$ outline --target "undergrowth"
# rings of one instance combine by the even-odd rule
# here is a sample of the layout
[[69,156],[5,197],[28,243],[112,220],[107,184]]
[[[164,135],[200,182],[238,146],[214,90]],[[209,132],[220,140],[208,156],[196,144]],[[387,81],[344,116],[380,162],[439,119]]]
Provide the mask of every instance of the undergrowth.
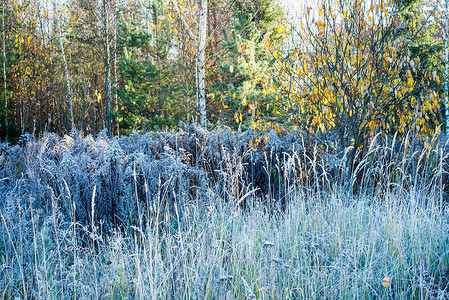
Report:
[[449,295],[449,214],[446,197],[447,169],[445,144],[426,149],[405,137],[401,141],[377,136],[350,165],[346,153],[335,153],[322,149],[296,133],[280,136],[273,132],[257,150],[249,144],[258,137],[252,132],[238,133],[222,130],[208,132],[191,126],[187,131],[165,133],[161,132],[109,139],[104,133],[95,138],[75,132],[63,137],[48,133],[40,139],[25,136],[20,146],[0,145],[0,291],[3,299],[23,298],[52,299],[329,299],[446,299]]

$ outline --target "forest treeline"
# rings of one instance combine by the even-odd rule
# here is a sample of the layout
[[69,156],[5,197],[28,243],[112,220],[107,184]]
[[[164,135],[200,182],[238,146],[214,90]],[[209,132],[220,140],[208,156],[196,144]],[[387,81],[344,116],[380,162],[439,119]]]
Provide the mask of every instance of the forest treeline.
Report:
[[[0,139],[15,142],[22,133],[41,134],[46,131],[66,133],[75,128],[86,133],[96,134],[106,127],[110,134],[128,134],[133,131],[162,130],[176,128],[181,124],[197,123],[205,126],[226,125],[232,128],[285,131],[298,128],[320,141],[337,136],[335,149],[360,148],[379,131],[402,134],[411,131],[419,137],[430,137],[438,133],[438,127],[444,120],[444,68],[443,59],[444,33],[438,5],[414,0],[402,1],[325,0],[315,7],[302,6],[293,14],[280,2],[273,0],[124,0],[69,0],[65,2],[53,0],[2,0],[1,28],[2,48],[0,118]],[[257,139],[251,145],[256,149],[261,140]]]

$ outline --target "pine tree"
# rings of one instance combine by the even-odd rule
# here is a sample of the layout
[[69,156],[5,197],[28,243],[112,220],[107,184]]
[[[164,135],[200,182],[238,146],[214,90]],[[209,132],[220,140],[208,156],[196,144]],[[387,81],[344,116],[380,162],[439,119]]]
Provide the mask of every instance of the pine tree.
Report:
[[[436,7],[431,11],[423,10],[428,4],[421,0],[405,0],[396,3],[398,11],[398,23],[397,30],[401,38],[407,46],[405,48],[411,52],[411,59],[419,61],[419,67],[412,68],[412,74],[417,83],[413,92],[414,97],[421,98],[429,97],[427,91],[430,89],[441,95],[444,90],[444,83],[439,80],[444,77],[444,59],[443,55],[444,46],[444,42],[443,38],[438,36],[438,25],[435,19],[435,13]],[[443,123],[444,115],[444,108],[443,97],[439,97],[438,111],[437,115],[439,119],[435,119],[433,114],[428,114],[428,124],[425,126],[434,130],[438,125]]]
[[147,7],[151,14],[151,21],[145,28],[138,20],[138,16],[133,20],[122,20],[120,27],[119,44],[125,49],[118,67],[122,83],[118,89],[119,103],[119,120],[123,129],[128,132],[134,129],[144,130],[149,129],[163,129],[176,127],[179,121],[183,119],[188,109],[185,105],[180,85],[175,74],[179,74],[178,65],[171,45],[173,38],[173,33],[167,13],[162,1],[155,1]]
[[283,116],[284,103],[277,97],[269,87],[274,86],[267,75],[277,72],[273,64],[275,58],[269,44],[279,44],[281,40],[280,28],[284,29],[281,25],[286,23],[282,10],[273,0],[261,0],[256,3],[237,1],[234,10],[235,21],[230,31],[223,30],[224,41],[223,46],[227,51],[227,56],[219,60],[220,64],[221,80],[217,80],[213,90],[215,98],[221,97],[222,112],[220,116],[221,121],[236,126],[240,126],[244,129],[249,128],[259,128],[261,124],[259,120],[275,119]]

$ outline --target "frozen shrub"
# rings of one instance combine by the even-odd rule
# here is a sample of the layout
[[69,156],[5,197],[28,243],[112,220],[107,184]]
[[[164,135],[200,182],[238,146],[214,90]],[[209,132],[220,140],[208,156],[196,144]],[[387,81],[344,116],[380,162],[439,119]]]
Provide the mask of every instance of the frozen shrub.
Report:
[[[410,187],[419,184],[423,193],[429,192],[436,181],[441,180],[446,168],[444,152],[432,151],[422,151],[422,145],[414,143],[400,143],[394,139],[374,139],[365,157],[356,157],[352,175],[348,177],[345,153],[333,153],[319,147],[311,141],[304,138],[301,132],[292,132],[283,136],[271,131],[265,140],[252,131],[237,132],[221,129],[207,131],[199,127],[192,126],[175,132],[151,132],[110,139],[104,130],[95,138],[75,130],[62,137],[47,132],[40,140],[25,134],[21,139],[21,145],[0,144],[0,190],[2,197],[17,190],[17,182],[26,187],[35,207],[49,212],[51,208],[50,200],[52,191],[60,206],[61,213],[66,216],[74,216],[80,224],[88,225],[92,217],[92,205],[94,205],[94,222],[102,222],[106,230],[143,221],[150,222],[167,210],[173,210],[175,201],[181,215],[184,206],[198,201],[206,205],[219,197],[225,201],[245,206],[248,200],[257,198],[263,202],[285,206],[297,192],[322,192],[339,187],[349,192],[378,194],[395,188],[394,184],[403,187]],[[259,138],[259,142],[256,149],[250,145]],[[409,153],[404,156],[405,146]]]

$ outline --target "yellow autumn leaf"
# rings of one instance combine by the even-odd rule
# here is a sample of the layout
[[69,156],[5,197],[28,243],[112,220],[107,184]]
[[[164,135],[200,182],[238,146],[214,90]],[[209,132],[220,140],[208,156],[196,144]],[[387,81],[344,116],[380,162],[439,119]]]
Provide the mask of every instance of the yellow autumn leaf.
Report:
[[248,105],[247,104],[247,100],[246,99],[242,99],[244,100],[240,103],[244,106]]
[[322,132],[323,133],[327,132],[326,131],[323,123],[321,122],[320,121],[318,128],[319,126],[319,128]]
[[273,54],[273,55],[276,60],[278,53],[276,50]]
[[255,130],[257,125],[256,122],[253,121],[252,124],[252,129]]
[[268,38],[265,43],[265,45],[268,49],[270,46],[270,42]]
[[279,25],[277,29],[277,31],[279,34],[282,33],[283,29],[283,26],[281,25]]
[[236,95],[237,94],[233,93],[232,97],[235,101],[236,97]]

